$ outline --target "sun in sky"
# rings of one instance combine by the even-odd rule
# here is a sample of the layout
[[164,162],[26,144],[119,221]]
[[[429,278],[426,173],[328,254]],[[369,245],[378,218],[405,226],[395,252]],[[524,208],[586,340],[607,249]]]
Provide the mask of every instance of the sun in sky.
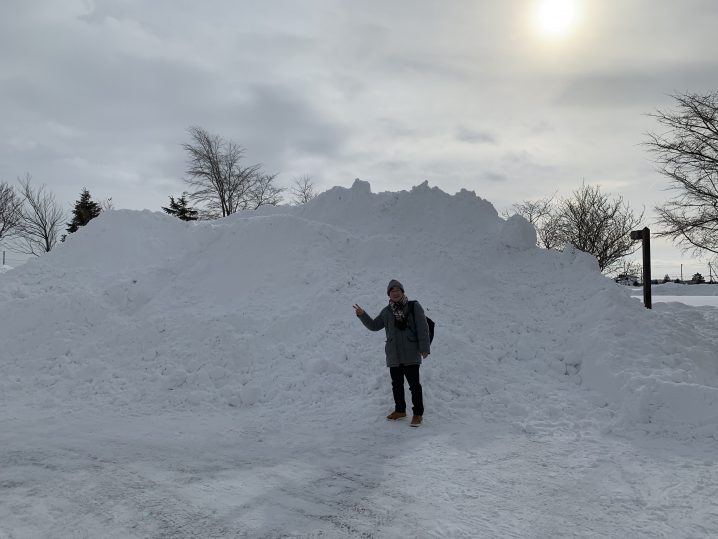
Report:
[[540,33],[546,37],[555,39],[563,37],[570,33],[576,24],[577,16],[577,11],[576,0],[537,0],[535,5],[534,18],[534,22]]

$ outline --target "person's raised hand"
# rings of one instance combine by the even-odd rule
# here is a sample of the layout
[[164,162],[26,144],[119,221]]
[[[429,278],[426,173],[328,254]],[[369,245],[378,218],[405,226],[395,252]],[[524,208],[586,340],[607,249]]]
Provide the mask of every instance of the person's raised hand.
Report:
[[357,316],[362,316],[365,312],[359,305],[355,304],[354,303],[353,307]]

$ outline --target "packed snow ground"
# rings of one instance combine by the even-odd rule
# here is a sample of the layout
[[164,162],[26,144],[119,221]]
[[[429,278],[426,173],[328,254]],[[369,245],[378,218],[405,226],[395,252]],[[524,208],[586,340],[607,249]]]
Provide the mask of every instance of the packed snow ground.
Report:
[[[593,258],[570,249],[559,253],[536,249],[534,229],[519,216],[503,221],[489,203],[466,190],[452,196],[423,184],[409,192],[373,194],[366,182],[357,181],[351,189],[334,188],[304,206],[260,209],[214,222],[188,223],[154,212],[111,211],[103,214],[48,255],[2,275],[0,287],[0,537],[710,537],[718,534],[718,479],[716,426],[718,419],[718,309],[665,302],[650,311],[598,272]],[[375,316],[387,301],[385,287],[391,277],[402,281],[410,298],[419,300],[438,325],[432,352],[421,369],[426,403],[425,424],[418,430],[382,419],[392,406],[389,376],[383,360],[383,335],[366,331],[353,314],[354,302]]]

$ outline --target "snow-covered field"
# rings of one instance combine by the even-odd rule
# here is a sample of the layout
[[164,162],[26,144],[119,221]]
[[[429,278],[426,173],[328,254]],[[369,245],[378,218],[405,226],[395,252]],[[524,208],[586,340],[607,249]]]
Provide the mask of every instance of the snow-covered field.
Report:
[[[214,222],[188,223],[154,212],[111,211],[103,214],[52,253],[1,275],[0,287],[0,538],[51,537],[198,537],[667,537],[717,537],[718,308],[659,302],[650,310],[599,273],[592,257],[570,250],[560,253],[534,248],[534,229],[518,216],[504,222],[489,203],[466,191],[451,196],[424,184],[409,192],[373,194],[366,182],[357,181],[351,189],[333,188],[305,206],[260,209]],[[432,352],[421,369],[426,403],[425,424],[418,429],[383,419],[392,406],[389,375],[383,361],[383,335],[368,332],[354,316],[353,302],[375,315],[386,304],[386,284],[392,277],[402,281],[410,298],[420,300],[437,325]]]
[[[652,303],[661,302],[677,302],[695,306],[707,306],[718,307],[718,284],[710,283],[695,285],[668,283],[663,284],[652,285],[651,289]],[[629,290],[632,297],[638,298],[643,302],[643,288],[630,287],[632,288],[625,287]]]
[[[713,295],[705,296],[693,296],[685,294],[683,295],[674,296],[666,295],[660,295],[652,296],[652,303],[661,302],[677,302],[695,306],[705,306],[718,307],[718,296]],[[633,297],[639,299],[642,303],[643,299],[643,296],[634,295]]]
[[[688,296],[703,297],[718,296],[718,283],[689,284],[663,283],[665,284],[652,285],[652,291],[653,295],[668,296]],[[633,292],[640,292],[643,288],[633,288]]]

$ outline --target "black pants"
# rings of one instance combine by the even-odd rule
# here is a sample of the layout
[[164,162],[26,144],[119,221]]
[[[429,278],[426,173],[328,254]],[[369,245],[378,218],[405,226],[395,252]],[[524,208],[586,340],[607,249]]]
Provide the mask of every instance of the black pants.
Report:
[[395,402],[395,412],[406,412],[406,406],[404,388],[404,376],[408,382],[412,398],[413,411],[414,415],[423,415],[424,411],[422,389],[419,372],[420,365],[416,364],[412,365],[403,365],[396,367],[390,367],[390,371],[392,382],[392,389]]

